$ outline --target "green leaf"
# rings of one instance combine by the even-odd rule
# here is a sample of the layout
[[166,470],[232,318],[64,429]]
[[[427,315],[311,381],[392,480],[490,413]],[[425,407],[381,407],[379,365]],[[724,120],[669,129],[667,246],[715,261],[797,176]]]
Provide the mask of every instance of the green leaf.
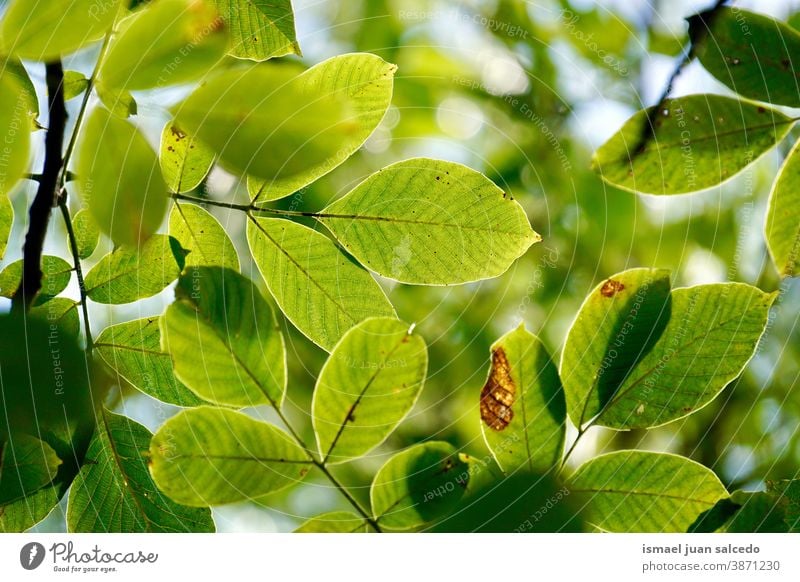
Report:
[[474,488],[470,482],[470,491],[452,511],[432,528],[432,532],[443,533],[575,533],[583,531],[583,520],[577,496],[570,496],[570,490],[550,477],[534,474],[524,471],[517,472]]
[[789,532],[794,533],[800,533],[800,480],[794,479],[792,480],[783,480],[767,483],[767,488],[768,492],[775,496],[782,505],[784,510],[784,520]]
[[[62,258],[49,255],[43,255],[41,264],[42,278],[42,286],[36,304],[42,304],[59,294],[67,287],[71,277],[73,267]],[[21,259],[10,264],[0,272],[0,296],[8,298],[12,297],[19,286],[22,279],[23,267],[23,260]]]
[[391,318],[376,318],[363,321],[349,330],[335,347],[319,375],[315,389],[312,407],[312,417],[321,457],[327,463],[344,462],[364,455],[383,442],[413,408],[423,388],[428,362],[426,345],[422,337],[413,333],[407,324]]
[[325,208],[319,215],[319,219],[358,261],[382,276],[411,284],[436,285],[458,284],[494,277],[501,274],[534,243],[542,238],[532,230],[522,207],[481,173],[452,162],[418,158],[393,164],[372,175],[344,197]]
[[49,324],[59,326],[74,336],[78,336],[80,329],[80,325],[78,309],[79,304],[71,299],[60,297],[55,297],[40,305],[36,305],[31,308],[29,312],[33,315],[47,320]]
[[169,353],[162,351],[158,317],[149,317],[107,327],[95,340],[94,347],[96,352],[107,365],[134,387],[146,394],[161,401],[179,406],[188,407],[200,405],[202,401],[175,377]]
[[289,54],[302,55],[296,37],[293,12],[290,0],[212,0],[225,23],[231,30],[231,45],[228,53],[239,58],[261,61]]
[[25,59],[37,61],[51,61],[76,50],[102,37],[112,26],[120,5],[120,0],[72,0],[67,3],[60,0],[43,0],[33,3],[28,0],[13,0],[7,10],[0,26],[0,53],[13,54]]
[[89,81],[81,72],[68,70],[64,74],[64,84],[63,82],[64,100],[70,100],[84,93],[89,86]]
[[700,515],[696,521],[689,528],[689,533],[709,533],[716,532],[739,533],[785,533],[789,531],[786,524],[784,506],[779,497],[767,492],[755,492],[735,491],[729,498],[725,498],[717,502],[714,507]]
[[184,507],[166,498],[156,487],[149,473],[145,455],[150,447],[152,435],[145,427],[126,417],[106,412],[87,453],[92,462],[83,465],[70,490],[67,518],[68,530],[72,532],[173,533],[198,532],[215,532],[214,523],[209,509]]
[[99,391],[103,389],[101,382],[90,382],[91,363],[79,345],[77,336],[67,326],[55,324],[36,313],[22,313],[15,311],[0,316],[0,370],[2,374],[2,397],[0,401],[0,441],[5,440],[9,432],[15,437],[21,433],[45,440],[66,463],[83,456],[94,425],[94,403],[102,401],[105,395]]
[[31,128],[34,130],[40,128],[37,119],[39,115],[39,102],[35,87],[23,63],[17,57],[6,57],[0,56],[0,77],[7,75],[11,77],[23,94],[31,121]]
[[251,174],[264,180],[291,179],[339,154],[342,143],[358,130],[358,119],[343,96],[321,94],[318,87],[311,87],[298,76],[295,68],[266,64],[226,70],[206,82],[176,108],[175,118],[178,125],[211,147],[219,156],[220,164],[236,174]]
[[393,90],[393,78],[397,67],[372,54],[364,53],[354,53],[333,57],[307,70],[299,76],[298,81],[313,95],[321,95],[343,100],[353,115],[354,128],[338,142],[336,153],[315,164],[308,160],[301,172],[290,178],[260,180],[251,176],[248,180],[248,189],[254,201],[265,202],[286,197],[308,185],[336,168],[359,149],[381,122],[390,104]]
[[672,293],[672,315],[656,345],[630,371],[617,391],[596,420],[595,424],[618,429],[645,428],[659,426],[691,414],[710,403],[728,384],[739,376],[753,355],[767,324],[769,309],[776,296],[742,283],[726,283],[676,289]]
[[78,182],[81,195],[101,231],[107,235],[117,244],[137,245],[155,233],[162,221],[167,209],[168,196],[155,153],[142,134],[131,124],[110,114],[107,110],[98,106],[90,116],[81,135],[77,168]]
[[665,101],[660,111],[654,113],[654,129],[644,145],[644,151],[639,149],[644,126],[652,110],[639,111],[625,123],[622,129],[597,150],[593,158],[592,167],[606,182],[628,191],[660,195],[694,192],[715,186],[731,178],[771,149],[788,133],[794,120],[773,109],[732,98],[707,94],[681,97]]
[[126,119],[138,113],[138,105],[131,93],[127,91],[122,91],[107,87],[101,84],[95,84],[95,90],[100,100],[107,109],[115,116],[121,119]]
[[100,232],[98,227],[88,210],[82,208],[72,217],[72,225],[75,235],[79,258],[86,259],[90,257],[96,249],[99,242]]
[[0,505],[4,505],[32,494],[52,481],[56,474],[61,461],[51,447],[43,441],[30,436],[18,434],[5,441],[0,440]]
[[209,147],[185,133],[170,120],[164,128],[161,139],[160,154],[161,169],[165,180],[170,191],[179,193],[191,191],[199,185],[208,174],[214,162],[214,153]]
[[776,179],[770,195],[766,217],[765,228],[766,242],[773,261],[780,275],[791,277],[800,274],[800,175],[800,152],[800,141],[793,148],[783,165]]
[[389,459],[377,473],[371,487],[371,501],[374,515],[380,526],[389,529],[404,530],[416,527],[440,517],[456,506],[464,493],[469,479],[468,465],[461,460],[455,448],[447,442],[432,441],[411,447]]
[[45,487],[21,499],[6,505],[0,505],[0,533],[20,533],[29,529],[47,517],[58,504],[66,488],[64,484],[60,483]]
[[650,351],[663,332],[670,318],[672,303],[669,271],[658,269],[631,269],[615,275],[597,286],[584,301],[568,334],[562,355],[560,366],[570,420],[580,428],[604,409],[623,383],[633,367]]
[[568,482],[571,492],[585,494],[589,521],[601,529],[612,532],[685,532],[700,514],[728,495],[723,485],[711,470],[689,459],[674,455],[641,451],[621,451],[594,458],[580,467]]
[[5,253],[13,225],[14,217],[14,212],[13,207],[8,197],[0,191],[0,259],[1,261]]
[[236,249],[225,230],[215,217],[198,205],[185,203],[176,203],[171,212],[169,222],[169,234],[176,239],[187,253],[185,260],[185,266],[220,266],[239,271],[239,261]]
[[127,91],[151,89],[189,82],[201,77],[224,56],[228,43],[227,30],[215,8],[210,3],[187,0],[160,0],[147,5],[119,23],[118,29],[100,66],[98,74],[98,83],[113,89]]
[[23,176],[30,164],[30,137],[28,113],[29,107],[29,96],[21,87],[11,74],[2,74],[0,78],[0,139],[3,145],[2,153],[3,167],[0,176],[0,197],[5,197]]
[[241,413],[221,408],[201,407],[184,411],[167,421],[153,438],[150,449],[152,475],[159,488],[175,501],[192,506],[216,505],[249,500],[283,489],[302,480],[312,465],[311,457],[283,431],[269,424],[257,421]]
[[353,513],[345,511],[334,511],[317,516],[306,521],[295,530],[295,533],[369,533],[373,531],[367,522],[361,517]]
[[256,264],[274,298],[285,315],[302,333],[325,350],[330,351],[348,329],[369,317],[395,317],[395,312],[381,288],[368,272],[353,262],[325,236],[305,226],[282,219],[255,218],[247,224],[247,239]]
[[487,445],[501,469],[508,474],[520,469],[545,473],[557,466],[562,457],[566,430],[566,409],[564,393],[558,372],[540,339],[521,326],[509,332],[492,345],[492,362],[487,381],[481,395],[482,432]]
[[689,34],[693,41],[692,47],[693,53],[711,74],[735,92],[751,99],[800,108],[800,92],[793,61],[800,52],[800,34],[790,26],[773,18],[738,8],[723,7],[712,12],[703,12],[689,18]]
[[171,237],[163,235],[154,235],[139,247],[120,246],[111,253],[106,255],[86,274],[85,283],[88,297],[99,303],[110,304],[120,304],[133,302],[139,299],[152,296],[160,292],[178,277],[180,270],[172,246]]
[[217,404],[246,407],[267,404],[280,408],[286,389],[286,355],[282,335],[273,317],[272,310],[251,281],[234,271],[217,267],[189,267],[180,278],[175,293],[175,302],[169,306],[161,320],[162,348],[171,355],[176,376],[201,398]]

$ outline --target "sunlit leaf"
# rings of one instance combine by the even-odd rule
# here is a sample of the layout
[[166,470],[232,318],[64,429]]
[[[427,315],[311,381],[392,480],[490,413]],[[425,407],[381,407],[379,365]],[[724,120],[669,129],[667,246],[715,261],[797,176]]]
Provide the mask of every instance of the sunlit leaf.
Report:
[[296,39],[293,11],[290,0],[212,0],[213,5],[217,8],[225,23],[231,29],[231,45],[228,53],[236,57],[260,61],[289,54],[302,54]]
[[765,15],[755,13],[739,8],[723,7],[712,12],[704,12],[689,18],[689,34],[693,41],[692,52],[711,74],[734,91],[748,98],[793,107],[800,107],[800,88],[797,77],[795,60],[800,52],[800,34],[789,25]]
[[310,94],[333,97],[344,101],[352,112],[353,130],[337,144],[337,152],[314,165],[309,159],[301,172],[290,178],[261,180],[252,177],[248,178],[248,189],[252,198],[258,202],[275,200],[288,196],[313,182],[341,164],[358,150],[381,122],[391,102],[394,75],[396,66],[383,60],[375,55],[366,53],[353,53],[334,57],[319,64],[302,73],[298,80]]
[[214,157],[213,151],[200,141],[193,138],[177,127],[173,122],[168,122],[162,133],[160,151],[160,162],[164,178],[170,191],[179,193],[191,191],[197,187],[207,175],[213,165]]
[[653,132],[643,132],[650,110],[638,112],[625,123],[621,130],[597,150],[593,159],[593,169],[608,183],[629,191],[660,195],[685,193],[702,190],[722,183],[741,171],[775,146],[790,130],[793,120],[778,111],[752,103],[717,95],[706,94],[681,97],[667,100],[653,116]]
[[35,87],[23,63],[17,57],[6,57],[0,56],[0,77],[4,77],[7,75],[14,80],[24,96],[31,122],[31,128],[35,129],[39,128],[37,119],[39,115],[39,102]]
[[67,515],[67,525],[70,532],[178,533],[191,532],[213,532],[215,528],[209,509],[184,507],[172,501],[157,489],[149,473],[145,455],[149,449],[152,435],[146,428],[126,417],[105,412],[87,453],[92,462],[84,465],[71,487]]
[[701,513],[709,509],[729,494],[713,472],[700,464],[680,456],[642,451],[621,451],[596,457],[580,467],[567,483],[571,492],[586,495],[587,520],[604,530],[614,532],[685,532]]
[[29,96],[11,74],[1,74],[0,79],[0,141],[3,145],[2,154],[3,166],[0,175],[0,197],[5,198],[28,168],[30,161],[30,145]]
[[250,500],[287,487],[302,480],[312,465],[307,453],[295,444],[287,434],[272,425],[257,421],[241,413],[221,408],[201,407],[184,411],[166,422],[153,438],[150,449],[152,475],[159,488],[175,501],[192,506],[216,505]]
[[46,518],[49,513],[57,506],[66,488],[63,483],[47,486],[21,499],[6,505],[0,505],[0,533],[22,533]]
[[177,125],[205,143],[218,154],[220,164],[236,174],[250,174],[265,180],[291,179],[337,155],[342,143],[358,130],[358,119],[343,96],[322,94],[317,88],[309,87],[293,68],[266,64],[228,70],[215,76],[202,85],[174,110]]
[[149,317],[111,326],[103,330],[96,338],[94,344],[95,351],[110,368],[114,370],[126,381],[139,390],[161,401],[185,407],[198,405],[203,402],[175,377],[169,353],[161,351],[161,336],[159,328],[159,317]]
[[606,407],[634,366],[650,350],[661,335],[670,318],[672,303],[669,271],[658,269],[632,269],[615,275],[598,285],[585,299],[569,331],[564,348],[560,368],[569,416],[576,426],[582,426]]
[[334,511],[317,516],[306,521],[295,530],[295,533],[369,533],[373,530],[365,519],[353,513],[345,511]]
[[72,217],[72,224],[75,235],[79,258],[86,259],[92,255],[98,244],[99,240],[100,232],[90,212],[85,209],[81,209]]
[[64,80],[63,84],[64,98],[66,100],[72,99],[84,93],[89,86],[89,80],[79,71],[64,71]]
[[120,0],[72,0],[66,3],[60,0],[41,0],[34,2],[27,0],[12,0],[0,25],[0,53],[13,54],[25,59],[40,61],[49,61],[74,51],[102,37],[111,27],[120,6]]
[[6,250],[10,235],[14,219],[14,213],[12,204],[6,195],[0,193],[0,260],[2,260]]
[[[73,267],[62,258],[49,255],[43,255],[41,264],[42,278],[42,286],[35,304],[42,304],[62,292],[67,286],[72,275]],[[0,272],[0,296],[10,298],[14,295],[22,280],[23,268],[23,260],[21,259],[10,264]]]
[[724,283],[676,289],[672,292],[672,317],[653,347],[630,371],[596,420],[596,424],[618,429],[641,428],[659,426],[688,415],[706,406],[732,381],[739,376],[753,355],[767,324],[769,308],[777,296],[740,283]]
[[251,281],[234,271],[217,267],[188,267],[180,279],[175,291],[175,302],[169,306],[161,320],[161,347],[172,356],[176,376],[196,394],[210,402],[240,407],[270,404],[280,408],[285,393],[286,385],[286,356],[282,335],[273,317],[272,310]]
[[522,469],[533,472],[546,473],[558,464],[563,453],[566,425],[566,408],[563,391],[557,369],[545,347],[537,337],[521,326],[501,337],[492,347],[492,363],[487,381],[481,393],[482,432],[488,446],[502,470],[509,473]]
[[408,324],[389,318],[373,318],[362,322],[348,331],[334,348],[317,380],[312,408],[312,417],[322,460],[331,463],[342,462],[364,455],[384,441],[413,407],[422,389],[427,369],[427,349],[423,338],[410,330]]
[[380,286],[367,271],[355,264],[325,236],[305,226],[283,219],[257,218],[247,224],[247,238],[256,264],[273,296],[283,312],[302,333],[326,350],[331,350],[347,330],[368,317],[395,316],[394,310]]
[[792,277],[800,274],[800,175],[800,141],[793,149],[784,163],[776,180],[769,198],[765,227],[766,241],[773,261],[780,275]]
[[27,435],[12,435],[10,439],[0,440],[0,505],[4,505],[19,499],[27,497],[51,482],[55,476],[61,461],[51,447],[43,441]]
[[171,238],[164,235],[154,235],[138,248],[129,246],[120,246],[111,253],[104,256],[85,276],[85,284],[88,297],[94,301],[107,304],[119,304],[128,303],[157,294],[178,277],[180,270]]
[[221,266],[239,271],[239,259],[235,248],[224,228],[215,217],[198,205],[186,203],[176,203],[170,214],[169,225],[169,234],[176,239],[187,253],[185,260],[185,266]]
[[160,0],[147,5],[119,23],[117,30],[98,72],[98,83],[109,88],[122,91],[130,91],[163,87],[188,82],[201,77],[224,56],[228,41],[227,31],[215,8],[210,3],[191,0]]
[[97,107],[90,116],[81,135],[77,168],[78,182],[81,195],[101,231],[106,234],[117,244],[136,245],[151,236],[160,226],[167,208],[168,196],[155,153],[142,134],[131,124],[112,115],[102,107]]
[[542,238],[532,230],[522,207],[482,174],[457,163],[418,158],[390,165],[368,178],[343,198],[330,205],[320,213],[320,220],[357,260],[380,275],[407,283],[433,285],[456,284],[494,277],[501,274],[534,243]]
[[132,94],[128,91],[118,90],[111,88],[101,84],[96,84],[95,88],[97,95],[104,106],[115,116],[121,119],[126,119],[138,113],[138,105]]
[[469,478],[468,465],[460,459],[456,448],[445,442],[431,441],[411,447],[389,459],[376,475],[371,487],[371,501],[374,515],[379,525],[388,529],[405,530],[430,522],[441,516],[458,504],[467,486]]

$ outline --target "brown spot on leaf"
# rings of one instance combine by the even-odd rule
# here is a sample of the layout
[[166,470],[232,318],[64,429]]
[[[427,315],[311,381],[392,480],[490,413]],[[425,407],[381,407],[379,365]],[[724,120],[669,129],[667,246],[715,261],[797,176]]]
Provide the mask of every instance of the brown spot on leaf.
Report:
[[180,129],[173,125],[170,128],[171,133],[179,140],[186,138],[186,134],[180,130]]
[[604,297],[612,297],[625,288],[624,284],[618,281],[612,279],[608,279],[603,285],[600,290],[601,295]]
[[515,398],[516,389],[510,371],[510,366],[505,353],[502,347],[497,347],[492,354],[492,363],[489,377],[481,392],[480,411],[482,420],[493,430],[502,431],[510,424],[514,415],[512,408]]

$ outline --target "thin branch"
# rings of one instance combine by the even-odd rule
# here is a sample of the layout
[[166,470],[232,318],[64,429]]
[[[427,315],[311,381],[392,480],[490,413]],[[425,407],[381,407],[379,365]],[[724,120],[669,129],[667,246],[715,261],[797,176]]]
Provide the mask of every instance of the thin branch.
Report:
[[71,178],[71,174],[68,170],[68,166],[74,152],[78,136],[83,123],[90,99],[95,85],[96,79],[100,66],[107,51],[113,31],[106,35],[93,71],[85,90],[77,118],[66,150],[63,159],[63,163],[58,182],[59,188],[63,188],[64,184]]
[[586,433],[593,425],[591,422],[590,424],[583,428],[579,428],[576,438],[571,445],[562,459],[559,469],[559,471],[563,471],[565,467],[568,460],[576,449],[578,444],[582,438]]
[[338,488],[351,504],[361,515],[370,526],[378,533],[382,533],[380,526],[367,510],[363,508],[359,502],[350,493],[338,480],[330,471],[324,463],[315,460],[314,464],[324,473],[334,486]]
[[87,294],[78,248],[77,241],[72,223],[68,206],[66,196],[60,196],[58,205],[61,211],[67,231],[70,247],[73,258],[74,267],[78,280],[81,302],[80,300],[84,324],[84,329],[86,337],[86,350],[90,355],[93,347],[93,340],[91,332],[87,303]]
[[279,417],[297,444],[307,452],[312,461],[320,470],[342,494],[348,501],[361,515],[370,526],[374,528],[376,532],[381,533],[381,529],[377,522],[349,491],[330,471],[323,460],[316,459],[314,454],[306,445],[299,433],[293,426],[281,409],[278,403],[274,403],[274,407]]
[[655,137],[655,127],[658,116],[672,92],[675,82],[695,56],[694,47],[702,41],[708,34],[713,21],[727,0],[716,0],[714,5],[708,10],[692,17],[701,19],[705,26],[701,28],[698,36],[690,39],[688,44],[684,49],[682,56],[669,78],[665,87],[657,103],[647,111],[647,118],[643,126],[637,143],[633,150],[632,159],[645,151],[650,140]]
[[36,195],[29,211],[29,223],[23,250],[23,272],[20,284],[12,297],[12,304],[15,309],[27,309],[32,303],[42,286],[41,262],[44,242],[52,208],[56,202],[57,187],[62,165],[62,152],[67,116],[63,90],[64,72],[60,60],[46,64],[46,82],[48,94],[48,105],[49,115],[48,128],[45,140],[45,160]]

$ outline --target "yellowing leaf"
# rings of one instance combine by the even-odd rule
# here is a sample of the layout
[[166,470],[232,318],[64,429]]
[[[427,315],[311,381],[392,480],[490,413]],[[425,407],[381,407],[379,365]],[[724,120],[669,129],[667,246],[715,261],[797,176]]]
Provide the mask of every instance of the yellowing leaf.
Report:
[[137,245],[155,233],[162,221],[167,208],[168,196],[155,153],[143,136],[133,125],[112,115],[102,107],[98,107],[90,116],[82,133],[79,145],[77,171],[80,193],[99,228],[117,244]]

